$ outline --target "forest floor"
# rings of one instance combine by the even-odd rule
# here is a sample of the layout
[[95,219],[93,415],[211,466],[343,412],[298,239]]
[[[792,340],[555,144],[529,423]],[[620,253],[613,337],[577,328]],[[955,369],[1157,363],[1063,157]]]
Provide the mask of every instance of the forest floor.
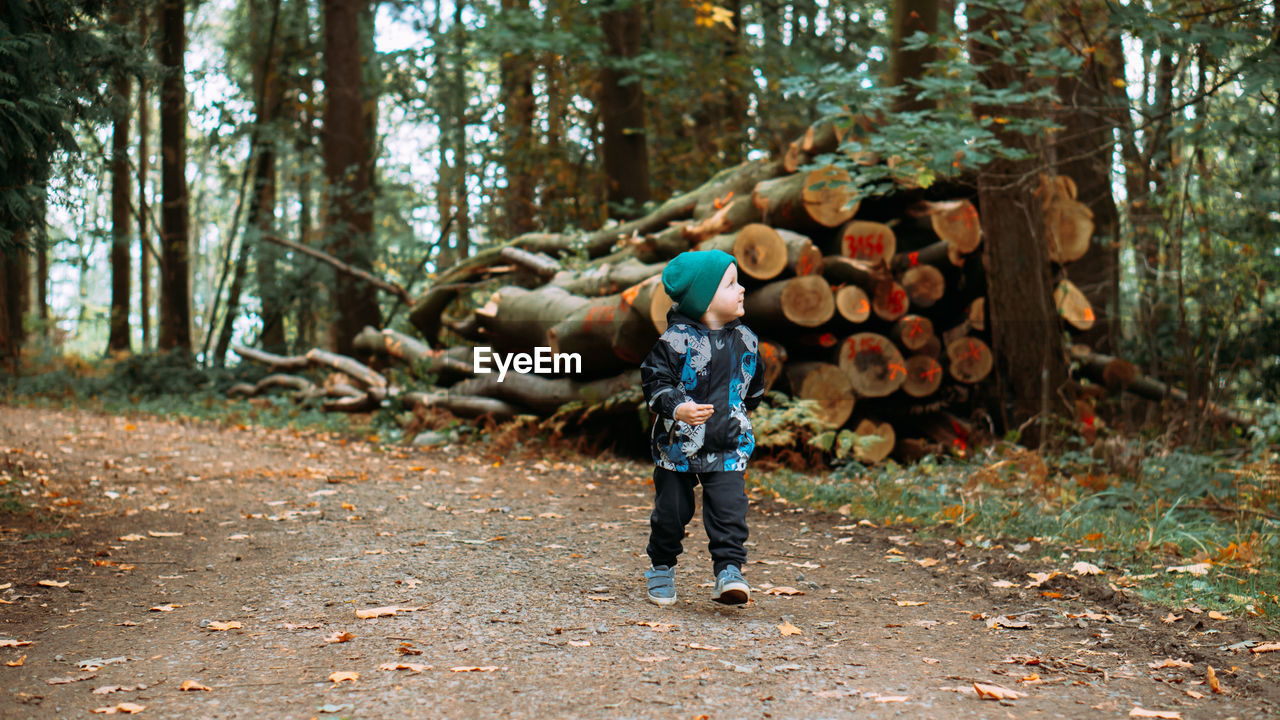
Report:
[[[701,523],[694,520],[677,577],[680,602],[664,609],[645,602],[642,577],[651,489],[648,466],[634,461],[544,450],[487,455],[480,445],[428,450],[380,447],[327,434],[0,406],[0,717],[91,717],[105,711],[168,718],[634,717],[1249,718],[1280,715],[1280,652],[1254,653],[1236,643],[1261,639],[1243,623],[1183,609],[1180,620],[1072,567],[1089,556],[1040,558],[1036,547],[976,547],[754,498],[747,578],[754,588],[750,604],[730,609],[710,601],[710,572]],[[1063,571],[1046,580],[1029,572]]]

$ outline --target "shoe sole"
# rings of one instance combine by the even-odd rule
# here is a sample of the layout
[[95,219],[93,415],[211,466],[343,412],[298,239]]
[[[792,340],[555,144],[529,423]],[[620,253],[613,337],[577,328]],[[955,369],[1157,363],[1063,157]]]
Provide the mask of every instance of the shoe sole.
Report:
[[677,597],[674,596],[670,598],[656,597],[652,595],[648,595],[647,597],[650,602],[656,605],[663,606],[671,605],[676,603]]
[[714,601],[728,605],[736,605],[746,603],[749,599],[749,590],[740,586],[730,585],[725,588],[717,595],[712,598]]

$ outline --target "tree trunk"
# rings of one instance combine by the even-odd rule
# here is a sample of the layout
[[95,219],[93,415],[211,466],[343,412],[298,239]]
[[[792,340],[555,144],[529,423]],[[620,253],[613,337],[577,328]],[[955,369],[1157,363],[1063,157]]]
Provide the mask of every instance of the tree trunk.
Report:
[[[252,3],[257,20],[254,27],[259,28],[267,22],[267,37],[255,39],[254,48],[263,48],[254,56],[255,119],[253,131],[257,137],[258,160],[253,181],[253,200],[250,204],[246,225],[250,230],[245,239],[254,241],[256,277],[261,308],[262,325],[260,343],[265,350],[282,353],[285,349],[284,315],[288,302],[278,277],[277,262],[281,250],[266,238],[277,233],[275,218],[277,185],[275,144],[267,132],[273,124],[283,100],[283,85],[280,80],[277,42],[280,0],[271,0],[270,5],[259,0]],[[253,31],[251,37],[258,35],[258,31]]]
[[[367,32],[365,0],[324,0],[325,65],[324,83],[328,97],[323,136],[324,156],[329,195],[328,249],[330,254],[351,265],[365,269],[372,268],[373,248],[372,178],[373,162],[366,94],[363,79],[363,35]],[[332,341],[339,353],[351,353],[353,339],[365,325],[381,325],[376,289],[365,281],[341,273],[335,278],[333,298],[336,314]]]
[[[535,103],[533,92],[532,65],[527,53],[516,54],[503,52],[499,65],[503,106],[502,138],[505,144],[503,166],[508,185],[504,191],[505,233],[509,238],[532,231],[536,228],[535,215],[535,136],[533,127]],[[502,0],[501,5],[504,14],[518,17],[520,28],[529,14],[529,0]]]
[[[131,244],[133,223],[131,189],[133,181],[128,155],[130,141],[131,91],[129,77],[121,70],[114,73],[112,86],[113,104],[112,152],[110,163],[111,180],[112,244],[110,255],[112,296],[109,317],[108,353],[129,352],[131,348],[129,315],[131,290]],[[128,22],[121,12],[114,14],[116,24],[123,26]]]
[[938,28],[939,0],[893,0],[890,72],[890,86],[901,89],[904,93],[895,100],[894,110],[898,112],[910,112],[927,110],[935,106],[935,102],[917,98],[918,89],[906,82],[909,80],[922,78],[926,71],[926,65],[936,59],[936,50],[931,43],[918,50],[904,50],[902,46],[906,38],[917,32],[936,33]]
[[161,156],[163,201],[162,210],[162,260],[161,267],[159,348],[188,355],[192,352],[191,331],[191,296],[190,287],[188,194],[186,178],[186,151],[185,26],[185,0],[162,0],[159,60],[165,72],[161,85]]
[[603,127],[603,143],[602,154],[607,186],[607,197],[613,217],[629,219],[641,216],[642,207],[650,198],[644,83],[629,66],[640,53],[643,35],[643,4],[638,0],[612,0],[598,18],[607,47],[600,74],[600,111]]
[[[1047,253],[1044,242],[1042,214],[1034,197],[1034,184],[1039,153],[1027,136],[997,129],[997,136],[1006,146],[1028,151],[1031,157],[1021,160],[996,159],[984,166],[979,177],[979,198],[990,316],[995,355],[1003,391],[998,395],[1012,401],[1012,416],[1003,418],[1005,428],[1018,428],[1032,418],[1040,415],[1043,432],[1031,432],[1022,439],[1034,448],[1046,440],[1047,415],[1070,411],[1056,404],[1046,407],[1045,396],[1054,397],[1067,381],[1066,362],[1057,316],[1052,302]],[[988,88],[999,90],[1020,84],[1014,69],[998,61],[1000,49],[990,41],[993,31],[1009,34],[1006,18],[985,11],[971,20],[971,52],[975,63],[987,66],[979,78]],[[1029,107],[975,107],[977,115],[1031,117],[1037,109]]]
[[[151,336],[151,259],[148,247],[150,234],[147,221],[150,216],[150,197],[148,191],[148,178],[150,170],[150,124],[151,102],[149,80],[145,74],[140,74],[138,94],[138,166],[136,179],[138,188],[138,215],[137,219],[139,254],[139,315],[141,334],[141,347],[143,351],[150,350],[152,341]],[[150,12],[141,12],[139,22],[144,48],[150,48]]]
[[10,374],[16,376],[21,369],[21,351],[25,340],[24,317],[27,311],[29,263],[26,245],[30,234],[25,230],[15,234],[15,243],[0,250],[0,319],[0,364],[8,370]]

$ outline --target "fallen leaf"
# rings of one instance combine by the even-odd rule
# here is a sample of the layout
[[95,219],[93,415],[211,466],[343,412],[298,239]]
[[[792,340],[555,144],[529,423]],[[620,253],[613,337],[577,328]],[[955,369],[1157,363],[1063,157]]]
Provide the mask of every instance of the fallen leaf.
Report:
[[1280,651],[1280,642],[1274,642],[1272,643],[1266,643],[1258,645],[1250,649],[1250,652],[1257,654],[1269,652]]
[[336,685],[345,682],[350,682],[354,683],[359,677],[359,673],[352,671],[335,671],[328,676],[328,679]]
[[12,639],[0,639],[0,648],[9,647],[18,647],[32,644],[32,641],[24,641]]
[[785,596],[791,596],[804,595],[804,592],[795,588],[788,586],[783,586],[779,587],[775,587],[764,590],[765,594]]
[[999,580],[993,582],[992,585],[999,588],[1007,588],[1016,587],[1016,584],[1007,580]]
[[379,665],[379,669],[387,671],[404,670],[408,670],[417,673],[433,668],[430,664],[416,663],[389,662]]
[[1175,615],[1171,610],[1161,621],[1167,624],[1175,622],[1182,619],[1184,616]]
[[1206,575],[1212,567],[1211,563],[1207,562],[1203,562],[1189,565],[1166,567],[1166,573],[1185,573],[1195,575]]
[[195,680],[187,680],[182,682],[181,686],[179,688],[180,691],[206,691],[211,692],[212,690],[210,687],[206,686]]
[[1135,706],[1129,713],[1129,717],[1148,718],[1160,718],[1166,720],[1181,720],[1181,716],[1180,712],[1174,711],[1158,711],[1148,710]]
[[1221,686],[1216,673],[1212,666],[1206,666],[1206,683],[1213,692],[1219,694],[1225,694],[1226,692]]
[[1219,620],[1226,620],[1230,618],[1226,615],[1225,615],[1218,611],[1209,611],[1207,614],[1210,619]]
[[1044,583],[1062,574],[1057,570],[1046,573],[1044,572],[1031,572],[1026,574],[1033,579],[1032,581],[1025,586],[1029,588],[1039,587]]
[[1020,678],[1018,682],[1025,683],[1035,683],[1040,681],[1040,676],[1036,673],[1032,673],[1031,675]]
[[506,666],[459,666],[450,668],[451,672],[491,672],[508,669]]
[[180,532],[158,531],[149,530],[148,533],[151,537],[178,537],[183,535],[184,533]]
[[170,612],[176,608],[183,607],[179,604],[171,604],[173,603],[152,607],[148,610],[156,612]]
[[917,559],[915,562],[923,567],[932,567],[938,565],[941,561],[937,559],[933,558],[923,558],[921,559]]
[[795,626],[789,621],[784,620],[782,624],[776,625],[782,636],[798,635],[802,635],[802,630]]
[[1187,689],[1189,690],[1184,690],[1185,694],[1193,698],[1197,699],[1201,699],[1205,696],[1201,693],[1194,690]]
[[689,643],[688,647],[692,649],[705,650],[716,651],[724,649],[718,646],[714,646],[693,642],[694,643]]
[[146,537],[138,534],[130,534],[117,538],[121,541],[130,542],[134,542],[144,540]]
[[1081,575],[1098,575],[1103,574],[1102,569],[1095,565],[1084,561],[1076,561],[1072,567],[1072,572]]
[[88,675],[65,677],[57,677],[46,680],[46,684],[51,685],[56,685],[67,684],[84,681],[96,677],[93,673]]
[[399,646],[396,648],[396,652],[401,655],[413,656],[422,655],[424,652],[413,647],[413,643],[409,642],[401,642]]
[[369,609],[359,609],[355,610],[357,618],[366,619],[395,615],[400,612],[411,612],[422,609],[421,607],[412,607],[389,606]]
[[14,661],[7,661],[5,664],[10,667],[18,667],[23,665],[27,656],[25,654],[18,659]]
[[1177,668],[1189,668],[1193,667],[1192,663],[1180,660],[1175,660],[1167,657],[1166,659],[1158,663],[1154,662],[1149,664],[1149,668],[1154,669]]
[[592,645],[591,641],[587,640],[569,640],[567,643],[568,646],[575,647],[587,647]]
[[61,588],[69,585],[69,581],[62,581],[62,582],[51,580],[39,580],[36,584],[40,586]]
[[896,602],[899,607],[910,607],[927,605],[929,603],[926,601],[920,601],[898,600]]
[[1011,700],[1026,696],[1026,693],[1008,689],[998,685],[979,683],[975,682],[973,685],[975,691],[980,699]]
[[1003,627],[1009,629],[1025,629],[1030,628],[1030,622],[1015,620],[1006,616],[998,616],[993,618],[987,619],[986,624],[989,630],[998,627]]
[[224,631],[232,629],[239,629],[244,627],[239,621],[229,621],[225,622],[219,621],[211,621],[206,627],[211,630],[216,631]]
[[92,713],[99,714],[115,714],[119,713],[130,714],[134,714],[139,713],[146,709],[146,706],[132,703],[120,703],[113,707],[96,708],[91,710]]
[[334,631],[331,635],[325,638],[325,643],[341,643],[350,641],[356,637],[354,634],[346,631]]
[[635,623],[638,626],[648,627],[658,632],[669,632],[678,626],[672,623],[667,623],[644,621],[639,621]]

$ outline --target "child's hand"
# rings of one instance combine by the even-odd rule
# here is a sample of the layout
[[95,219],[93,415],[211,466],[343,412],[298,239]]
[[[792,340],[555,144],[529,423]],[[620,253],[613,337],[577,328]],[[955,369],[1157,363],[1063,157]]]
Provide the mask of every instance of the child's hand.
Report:
[[699,425],[704,423],[710,418],[714,411],[714,406],[710,404],[700,404],[689,401],[677,406],[674,412],[675,419],[685,422],[691,425]]

